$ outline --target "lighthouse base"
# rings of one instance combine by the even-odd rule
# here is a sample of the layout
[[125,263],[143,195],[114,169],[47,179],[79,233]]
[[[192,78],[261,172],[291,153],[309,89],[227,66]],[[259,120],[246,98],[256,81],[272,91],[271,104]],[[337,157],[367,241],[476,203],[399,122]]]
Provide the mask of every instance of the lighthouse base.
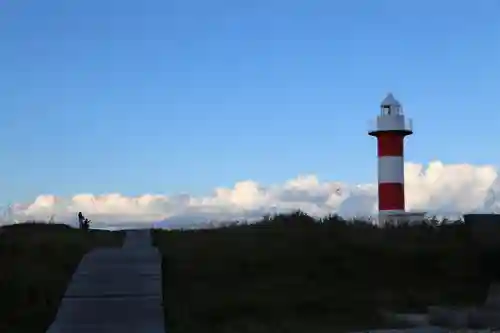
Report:
[[382,226],[388,224],[394,225],[403,224],[415,224],[422,223],[425,219],[426,212],[417,212],[395,211],[379,211],[378,224]]

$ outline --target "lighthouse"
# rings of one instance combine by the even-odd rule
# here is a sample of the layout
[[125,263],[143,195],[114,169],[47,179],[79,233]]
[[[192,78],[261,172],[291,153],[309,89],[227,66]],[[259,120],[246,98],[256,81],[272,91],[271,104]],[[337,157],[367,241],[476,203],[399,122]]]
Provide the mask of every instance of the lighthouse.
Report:
[[424,213],[406,213],[405,208],[404,167],[404,138],[409,135],[413,134],[412,121],[404,116],[402,105],[394,97],[390,92],[381,103],[380,108],[380,114],[376,117],[375,125],[370,128],[368,134],[377,138],[378,174],[378,199],[379,223],[382,224],[391,221],[407,221],[422,220]]

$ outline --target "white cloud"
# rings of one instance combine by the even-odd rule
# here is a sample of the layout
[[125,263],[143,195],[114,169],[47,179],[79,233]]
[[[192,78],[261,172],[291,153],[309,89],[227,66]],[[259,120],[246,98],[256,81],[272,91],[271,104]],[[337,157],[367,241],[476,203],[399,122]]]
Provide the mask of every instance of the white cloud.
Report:
[[[79,194],[69,198],[61,198],[50,195],[40,195],[30,204],[16,204],[11,206],[9,217],[19,220],[32,219],[49,219],[51,215],[55,215],[55,221],[74,222],[77,211],[82,211],[98,225],[138,225],[150,226],[154,222],[166,220],[168,225],[176,226],[197,223],[207,220],[226,220],[238,218],[258,218],[265,214],[300,209],[316,216],[323,216],[333,212],[346,216],[367,216],[375,213],[377,204],[376,184],[351,185],[335,181],[320,181],[315,175],[303,175],[282,184],[264,186],[254,181],[247,180],[236,183],[233,188],[216,188],[211,196],[195,197],[187,195],[168,196],[147,194],[137,197],[129,197],[116,193],[100,195],[86,194]],[[492,166],[476,166],[465,164],[445,165],[437,160],[426,165],[406,163],[405,168],[407,209],[412,210],[422,210],[438,214],[454,214],[475,211],[500,212],[500,180],[498,170]]]

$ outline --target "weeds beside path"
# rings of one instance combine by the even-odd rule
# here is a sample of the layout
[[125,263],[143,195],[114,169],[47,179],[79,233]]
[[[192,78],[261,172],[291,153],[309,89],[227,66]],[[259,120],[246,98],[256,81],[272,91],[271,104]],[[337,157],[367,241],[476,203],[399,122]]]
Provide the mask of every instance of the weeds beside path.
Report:
[[185,231],[154,230],[154,241],[163,255],[163,279],[166,326],[169,333],[240,333],[249,332],[270,333],[337,332],[382,326],[377,310],[422,311],[430,304],[470,304],[482,301],[495,270],[489,270],[498,260],[498,249],[481,250],[469,239],[466,227],[460,223],[437,227],[429,225],[380,229],[364,223],[348,223],[334,219],[319,222],[304,214],[279,215],[253,225],[231,226],[217,229]]
[[95,247],[121,246],[123,239],[123,232],[95,231],[87,232],[69,227],[65,225],[53,224],[27,223],[4,227],[0,228],[0,309],[0,332],[25,333],[44,333],[56,315],[58,306],[72,275],[84,254]]

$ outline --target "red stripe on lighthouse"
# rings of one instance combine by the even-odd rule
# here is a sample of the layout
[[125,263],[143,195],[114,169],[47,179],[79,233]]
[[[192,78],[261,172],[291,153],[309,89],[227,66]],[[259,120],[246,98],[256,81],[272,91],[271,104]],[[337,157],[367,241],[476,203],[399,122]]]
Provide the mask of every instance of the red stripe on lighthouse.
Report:
[[404,156],[404,134],[399,133],[395,131],[393,132],[380,132],[376,134],[377,139],[378,157],[386,156]]
[[379,201],[379,211],[394,210],[405,210],[404,184],[400,183],[381,183],[378,185]]

